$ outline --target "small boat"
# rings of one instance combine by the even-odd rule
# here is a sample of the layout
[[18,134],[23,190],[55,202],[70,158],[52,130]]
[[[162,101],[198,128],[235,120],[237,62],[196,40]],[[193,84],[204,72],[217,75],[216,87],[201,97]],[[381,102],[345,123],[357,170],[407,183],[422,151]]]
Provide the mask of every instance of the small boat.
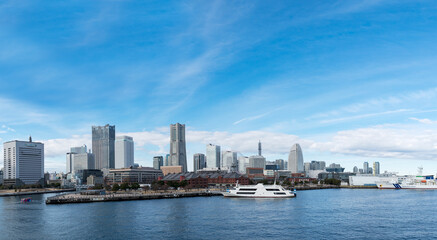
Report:
[[21,203],[26,203],[31,202],[32,198],[30,197],[26,198],[22,198],[21,200]]
[[289,191],[285,189],[281,186],[275,183],[272,185],[264,185],[260,183],[256,185],[239,185],[237,183],[236,187],[232,189],[227,190],[226,192],[221,192],[224,197],[247,198],[291,198],[296,197],[295,192]]

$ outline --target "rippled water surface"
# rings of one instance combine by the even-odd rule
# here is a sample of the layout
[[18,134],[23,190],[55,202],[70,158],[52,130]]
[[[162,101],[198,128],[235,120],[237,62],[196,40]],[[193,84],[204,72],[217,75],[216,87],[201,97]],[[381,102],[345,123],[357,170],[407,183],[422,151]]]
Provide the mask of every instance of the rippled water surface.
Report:
[[321,239],[432,239],[437,237],[436,215],[437,211],[437,191],[346,189],[329,189],[325,190],[300,191],[296,199],[226,199],[222,197],[208,197],[100,203],[56,205],[45,205],[44,199],[50,195],[32,195],[33,202],[26,204],[19,203],[22,197],[0,197],[0,239],[170,239]]

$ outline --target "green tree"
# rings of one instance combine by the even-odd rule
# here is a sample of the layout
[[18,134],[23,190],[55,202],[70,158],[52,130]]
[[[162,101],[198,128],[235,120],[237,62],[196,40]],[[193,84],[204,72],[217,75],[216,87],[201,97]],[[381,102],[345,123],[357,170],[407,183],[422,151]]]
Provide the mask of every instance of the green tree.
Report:
[[130,183],[125,183],[127,182],[123,183],[120,185],[120,189],[122,190],[126,190],[130,187],[129,184]]
[[116,183],[112,186],[112,191],[116,191],[115,192],[119,190],[120,190],[120,186]]
[[136,190],[141,187],[140,186],[138,183],[132,183],[131,186],[132,189]]
[[318,180],[313,180],[312,183],[314,184],[318,184]]
[[179,182],[179,186],[182,187],[184,187],[188,185],[188,182],[185,180],[183,180]]

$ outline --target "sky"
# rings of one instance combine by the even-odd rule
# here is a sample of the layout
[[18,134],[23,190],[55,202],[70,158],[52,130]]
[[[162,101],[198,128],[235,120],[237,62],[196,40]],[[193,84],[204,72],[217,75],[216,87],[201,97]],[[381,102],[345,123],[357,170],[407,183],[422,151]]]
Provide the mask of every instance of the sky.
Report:
[[[382,171],[415,174],[420,165],[428,175],[437,173],[437,8],[435,1],[243,1],[0,1],[0,138],[1,142],[32,138],[45,144],[45,171],[65,171],[65,153],[72,147],[84,144],[91,148],[91,125],[116,125],[116,134],[133,136],[135,143],[135,162],[145,166],[152,166],[152,156],[166,154],[169,150],[169,125],[178,122],[186,125],[188,169],[193,169],[192,154],[205,152],[205,145],[209,143],[221,145],[224,150],[237,151],[246,156],[256,154],[258,140],[263,143],[263,154],[268,160],[287,159],[291,146],[297,142],[301,145],[305,161],[317,160],[340,164],[350,172],[354,166],[362,167],[364,162],[380,161]],[[0,162],[3,167],[3,153]]]

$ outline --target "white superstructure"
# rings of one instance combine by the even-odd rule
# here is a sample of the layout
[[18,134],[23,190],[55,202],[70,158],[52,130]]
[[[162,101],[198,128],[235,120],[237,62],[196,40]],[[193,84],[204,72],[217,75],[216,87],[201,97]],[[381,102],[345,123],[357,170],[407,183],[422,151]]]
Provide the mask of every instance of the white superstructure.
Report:
[[32,142],[30,137],[29,142],[25,141],[13,141],[5,142],[3,147],[4,151],[4,180],[11,179],[17,179],[21,180],[24,184],[37,184],[40,180],[44,178],[44,144],[37,142]]
[[376,184],[379,189],[437,189],[437,182],[433,175],[422,175],[422,168],[419,168],[419,170],[418,175],[414,176],[410,176],[403,179],[399,179],[396,181],[385,181],[377,182]]
[[238,185],[234,188],[222,193],[224,197],[250,198],[290,198],[295,197],[295,194],[292,192],[284,189],[282,186],[274,184],[275,185],[264,185],[260,183],[256,185]]

